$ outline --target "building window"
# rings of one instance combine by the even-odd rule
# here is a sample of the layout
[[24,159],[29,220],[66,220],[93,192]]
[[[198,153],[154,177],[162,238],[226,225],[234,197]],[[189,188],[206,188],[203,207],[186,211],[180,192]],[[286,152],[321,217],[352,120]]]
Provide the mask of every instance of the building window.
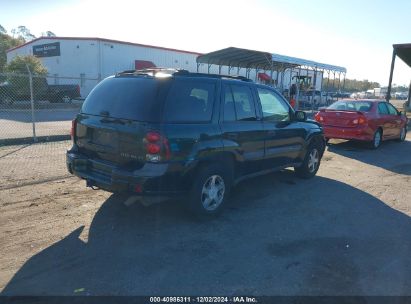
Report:
[[85,86],[85,73],[81,73],[80,76],[80,86],[83,87]]

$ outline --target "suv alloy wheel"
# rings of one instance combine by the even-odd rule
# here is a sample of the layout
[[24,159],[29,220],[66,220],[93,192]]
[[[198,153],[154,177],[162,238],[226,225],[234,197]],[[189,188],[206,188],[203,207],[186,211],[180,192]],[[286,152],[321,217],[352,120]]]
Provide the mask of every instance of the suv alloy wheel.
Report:
[[306,178],[310,178],[314,176],[317,172],[319,168],[321,159],[321,146],[319,142],[313,142],[308,148],[303,164],[299,167],[294,168],[296,173],[299,177]]
[[221,211],[230,191],[231,183],[228,172],[219,166],[214,164],[207,166],[205,166],[199,170],[195,178],[189,198],[187,202],[190,209],[199,215],[209,215],[217,213]]

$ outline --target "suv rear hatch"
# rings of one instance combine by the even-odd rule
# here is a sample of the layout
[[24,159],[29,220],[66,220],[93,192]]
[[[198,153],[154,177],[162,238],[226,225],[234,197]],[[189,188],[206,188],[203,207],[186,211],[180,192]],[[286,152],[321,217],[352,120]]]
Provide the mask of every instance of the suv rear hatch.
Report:
[[129,171],[135,170],[143,166],[146,161],[150,140],[157,140],[161,151],[162,139],[147,135],[161,133],[159,126],[163,103],[169,84],[168,79],[157,79],[147,76],[118,76],[107,78],[94,88],[85,101],[76,121],[74,140],[80,152],[95,160],[107,161]]

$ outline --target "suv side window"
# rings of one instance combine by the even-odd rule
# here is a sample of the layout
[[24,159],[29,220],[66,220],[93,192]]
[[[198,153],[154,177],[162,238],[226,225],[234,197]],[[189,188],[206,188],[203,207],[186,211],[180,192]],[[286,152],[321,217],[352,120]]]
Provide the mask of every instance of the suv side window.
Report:
[[249,121],[255,120],[257,119],[253,97],[252,92],[250,88],[246,86],[235,85],[231,85],[232,94],[233,98],[236,115],[237,120],[240,121],[244,120]]
[[257,88],[258,94],[260,101],[262,109],[263,115],[263,120],[274,121],[290,121],[290,111],[289,107],[283,99],[279,96],[270,90],[261,88]]
[[398,115],[398,112],[395,108],[395,107],[388,103],[386,103],[386,105],[388,108],[389,114],[392,115]]
[[177,80],[171,88],[166,101],[164,111],[164,117],[166,122],[207,122],[211,120],[214,101],[215,84],[210,82],[183,80]]
[[387,115],[389,114],[388,109],[385,103],[381,102],[383,103],[379,103],[378,106],[378,113],[383,115]]

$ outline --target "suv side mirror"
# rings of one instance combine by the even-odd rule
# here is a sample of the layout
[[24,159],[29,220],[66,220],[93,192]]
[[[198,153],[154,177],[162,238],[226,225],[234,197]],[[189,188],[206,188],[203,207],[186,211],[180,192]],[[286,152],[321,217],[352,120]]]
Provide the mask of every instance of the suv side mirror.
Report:
[[295,117],[297,121],[306,121],[307,119],[306,113],[303,111],[295,111]]

